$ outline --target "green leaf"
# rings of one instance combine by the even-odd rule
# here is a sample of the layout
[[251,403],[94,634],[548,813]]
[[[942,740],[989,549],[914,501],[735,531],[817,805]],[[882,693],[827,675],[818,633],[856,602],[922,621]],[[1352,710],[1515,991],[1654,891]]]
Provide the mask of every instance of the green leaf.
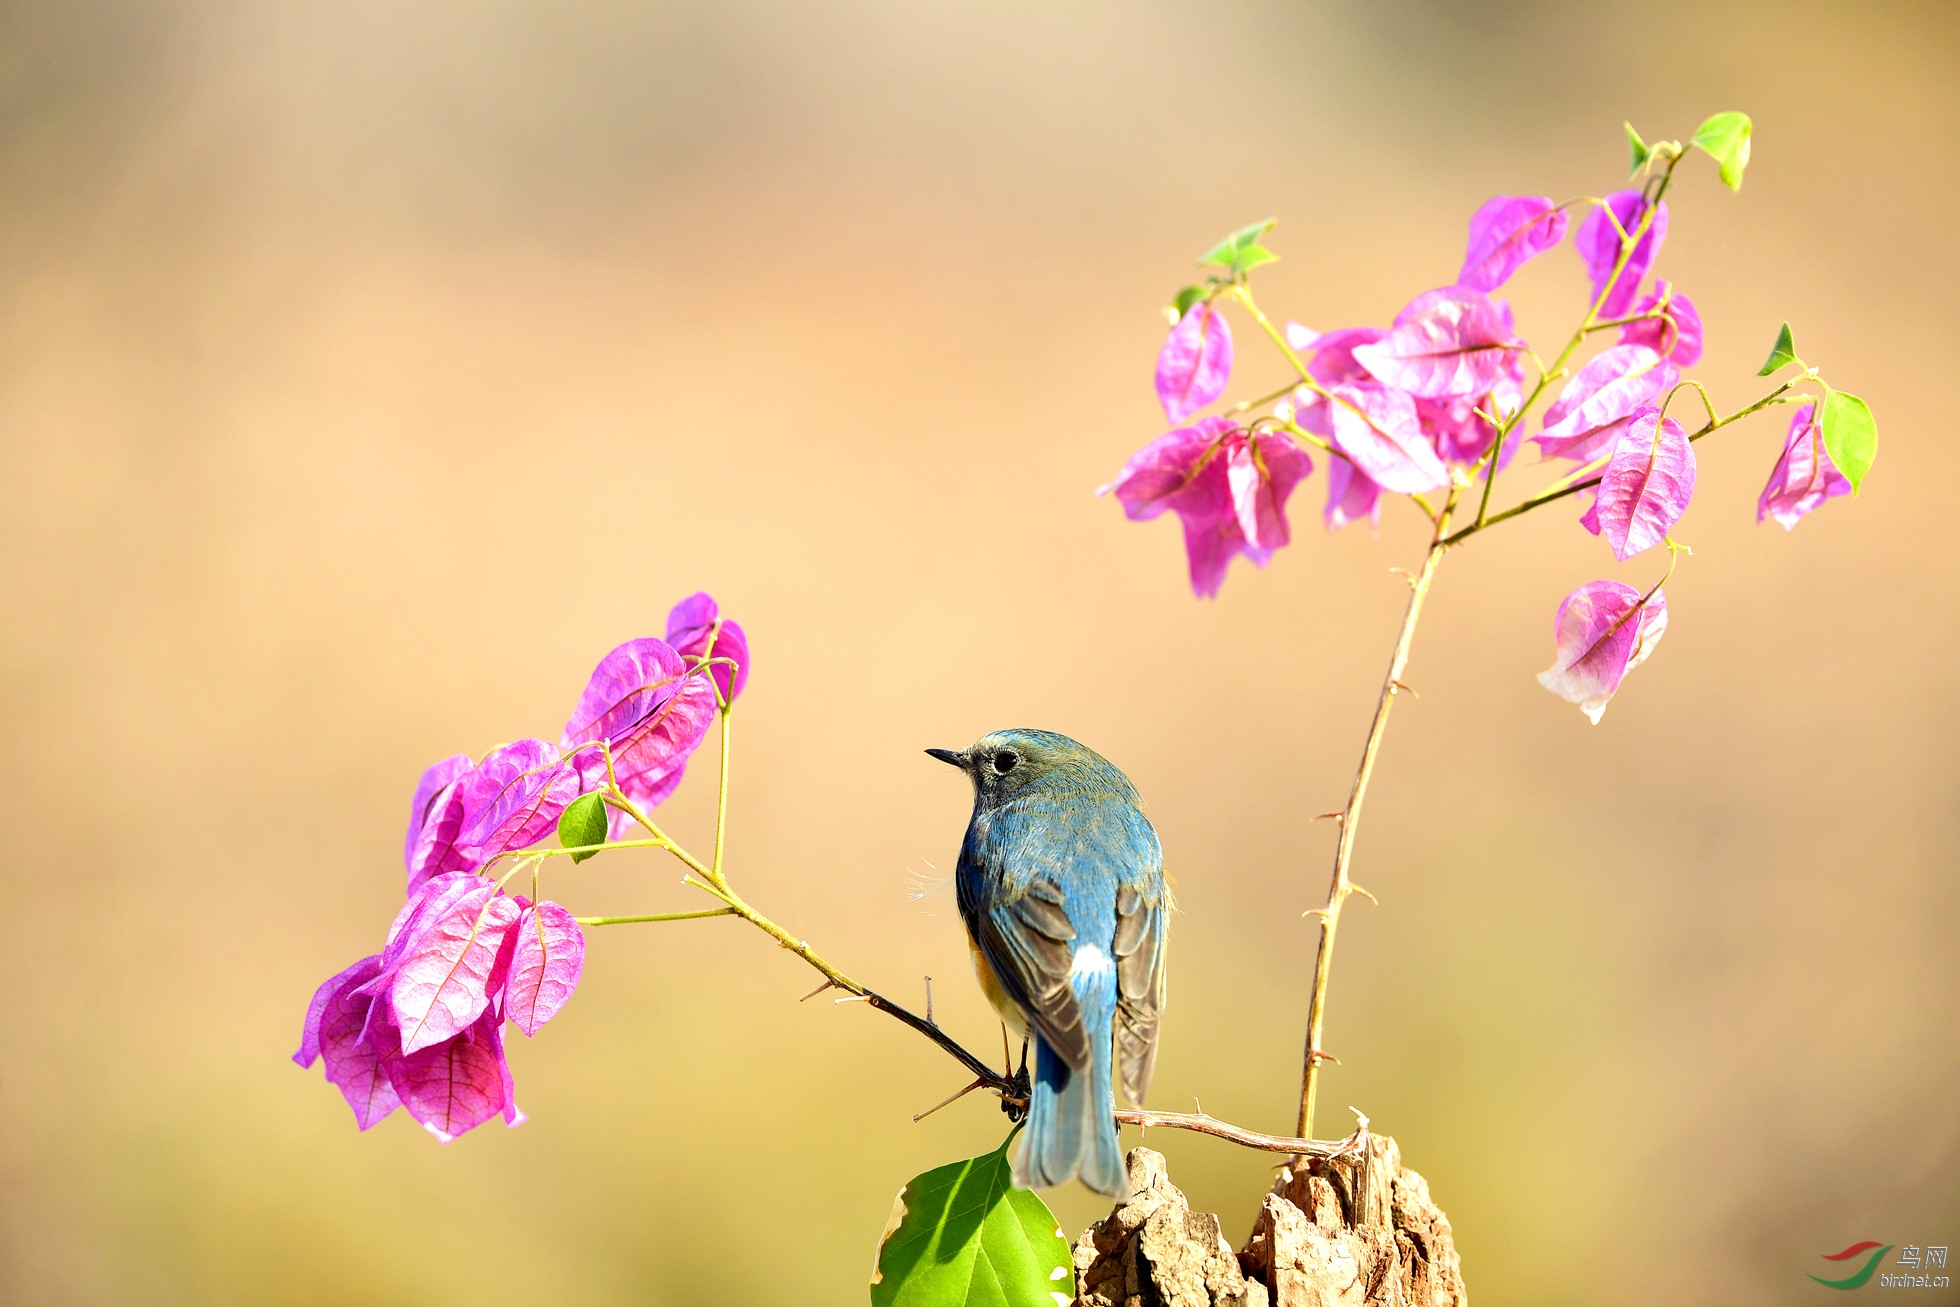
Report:
[[[1231,268],[1237,268],[1240,254],[1249,247],[1255,247],[1259,237],[1276,226],[1277,218],[1270,218],[1241,228],[1222,239],[1198,260],[1201,265],[1215,264]],[[1269,261],[1276,256],[1268,255],[1267,259],[1260,261]]]
[[1782,325],[1774,346],[1767,360],[1756,375],[1760,377],[1766,377],[1783,367],[1796,361],[1790,324],[1786,321]]
[[1206,291],[1204,287],[1196,285],[1188,285],[1179,290],[1172,303],[1172,307],[1180,319],[1196,303],[1205,297]]
[[1828,393],[1824,401],[1821,420],[1824,446],[1833,463],[1851,484],[1854,495],[1875,460],[1877,434],[1874,419],[1867,403],[1856,395],[1834,390]]
[[1731,189],[1739,191],[1744,171],[1750,156],[1752,121],[1746,114],[1730,111],[1713,115],[1702,123],[1695,133],[1692,144],[1702,149],[1719,163],[1721,180]]
[[[607,838],[607,816],[601,795],[595,792],[580,796],[563,810],[559,819],[557,831],[561,847],[570,848],[604,843]],[[595,856],[596,851],[570,855],[574,864]]]
[[1278,256],[1260,245],[1254,244],[1243,248],[1230,266],[1237,271],[1247,271],[1267,263],[1278,261]]
[[880,1249],[869,1293],[873,1307],[1063,1307],[1075,1300],[1070,1248],[1053,1214],[1033,1192],[1013,1188],[1008,1150],[1018,1126],[995,1152],[931,1170],[912,1179],[898,1195]]
[[1629,143],[1631,151],[1630,175],[1638,173],[1647,162],[1652,152],[1629,121],[1623,124]]

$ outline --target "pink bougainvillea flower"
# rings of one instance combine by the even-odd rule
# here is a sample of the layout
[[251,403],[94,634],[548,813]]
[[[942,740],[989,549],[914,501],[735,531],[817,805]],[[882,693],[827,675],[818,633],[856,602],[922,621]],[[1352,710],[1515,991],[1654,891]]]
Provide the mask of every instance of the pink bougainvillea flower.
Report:
[[515,1102],[514,1085],[503,1047],[501,1021],[487,1013],[467,1029],[446,1040],[387,1060],[393,1090],[411,1115],[443,1144],[501,1114],[509,1126],[521,1125],[526,1118]]
[[412,896],[429,878],[447,871],[469,869],[465,859],[454,848],[461,826],[463,814],[461,782],[474,765],[466,755],[457,755],[431,766],[423,775],[413,796],[405,849],[408,894]]
[[[1314,352],[1308,363],[1308,374],[1325,389],[1339,384],[1372,382],[1376,379],[1353,356],[1354,347],[1379,342],[1387,333],[1385,329],[1369,327],[1339,329],[1315,336],[1309,345],[1296,345],[1295,349],[1310,348]],[[1335,434],[1326,399],[1305,385],[1294,391],[1295,421],[1303,428],[1330,439]]]
[[301,1046],[292,1059],[303,1068],[310,1068],[316,1060],[324,1059],[326,1079],[340,1089],[353,1111],[360,1129],[367,1130],[394,1110],[399,1101],[379,1050],[362,1039],[374,999],[361,988],[379,974],[383,959],[378,955],[367,957],[325,982],[315,994],[306,1016]]
[[1298,483],[1313,471],[1311,457],[1283,432],[1263,431],[1253,434],[1237,433],[1227,437],[1225,448],[1228,457],[1227,478],[1239,527],[1249,549],[1267,555],[1290,542],[1290,527],[1283,508]]
[[1666,630],[1667,620],[1665,593],[1656,588],[1643,605],[1640,593],[1628,584],[1601,580],[1581,586],[1562,601],[1555,620],[1555,663],[1537,677],[1547,689],[1582,708],[1595,725],[1628,672],[1647,658]]
[[1311,349],[1320,338],[1320,333],[1301,324],[1288,320],[1284,325],[1284,335],[1289,347],[1297,351]]
[[1788,430],[1785,446],[1759,498],[1757,522],[1773,519],[1790,531],[1805,516],[1823,505],[1829,498],[1850,493],[1850,482],[1839,472],[1823,445],[1821,427],[1815,417],[1816,405],[1808,403],[1796,410]]
[[1657,279],[1654,289],[1632,306],[1629,315],[1653,312],[1667,301],[1660,317],[1626,323],[1620,330],[1619,343],[1645,345],[1684,369],[1699,360],[1703,350],[1703,326],[1697,310],[1687,296],[1673,289],[1665,279]]
[[1648,407],[1633,415],[1616,442],[1599,486],[1592,516],[1618,559],[1624,560],[1660,543],[1686,510],[1693,493],[1696,475],[1696,458],[1685,431],[1672,418],[1662,419],[1658,407]]
[[1336,531],[1350,522],[1366,517],[1372,528],[1379,528],[1381,487],[1345,458],[1333,458],[1329,463],[1327,503],[1323,514],[1327,531]]
[[1460,286],[1487,292],[1500,288],[1526,261],[1558,244],[1567,230],[1568,214],[1548,198],[1496,196],[1484,204],[1471,218],[1465,260],[1456,282]]
[[558,903],[545,901],[524,909],[513,930],[514,948],[500,1010],[529,1037],[563,1008],[581,978],[586,945],[581,929],[570,913]]
[[529,738],[493,750],[458,784],[463,814],[454,847],[466,866],[480,866],[504,851],[525,848],[554,832],[560,813],[581,792],[581,775],[549,742]]
[[1414,399],[1404,391],[1379,385],[1339,384],[1330,389],[1334,399],[1328,406],[1334,443],[1380,487],[1400,494],[1425,491],[1447,484],[1449,472],[1421,430]]
[[688,757],[705,737],[716,713],[716,687],[710,675],[693,666],[666,641],[647,637],[626,642],[608,653],[595,669],[565,729],[562,742],[566,749],[576,749],[582,762],[599,750],[579,747],[605,739],[613,754],[615,775],[623,791],[642,807],[656,806],[678,786]]
[[382,976],[387,978],[389,1011],[401,1030],[401,1050],[408,1055],[464,1032],[490,1009],[494,995],[504,987],[511,960],[510,931],[520,915],[520,907],[491,880],[464,872],[456,874],[464,889],[456,894],[454,885],[430,885],[440,904],[422,914],[404,931]]
[[1506,314],[1483,291],[1453,286],[1427,292],[1407,304],[1382,340],[1353,348],[1353,358],[1376,378],[1390,386],[1426,398],[1479,395],[1491,390],[1502,374],[1505,355],[1518,347]]
[[1156,389],[1168,421],[1178,423],[1217,399],[1227,386],[1233,362],[1233,340],[1221,309],[1212,300],[1192,305],[1173,328],[1160,352],[1155,373]]
[[1114,493],[1131,521],[1149,520],[1169,511],[1177,513],[1183,526],[1192,587],[1202,598],[1216,595],[1231,559],[1242,554],[1261,567],[1290,536],[1284,507],[1295,486],[1312,468],[1307,454],[1280,432],[1261,432],[1253,437],[1224,418],[1210,417],[1167,433],[1134,455],[1115,480],[1099,489],[1098,494]]
[[745,633],[737,622],[720,619],[717,602],[704,591],[684,599],[668,615],[666,641],[685,659],[710,658],[716,659],[711,673],[724,700],[731,704],[741,692],[749,675],[749,648]]
[[1677,382],[1679,373],[1674,364],[1644,345],[1615,345],[1593,358],[1566,384],[1559,397],[1545,412],[1543,430],[1532,438],[1540,447],[1541,456],[1589,461],[1608,451],[1622,430],[1623,421]]
[[1599,303],[1598,316],[1606,320],[1624,316],[1666,236],[1669,212],[1664,201],[1659,206],[1647,231],[1640,238],[1617,279],[1613,275],[1623,247],[1621,232],[1608,217],[1608,208],[1619,221],[1619,227],[1631,237],[1648,209],[1639,189],[1628,189],[1606,196],[1606,207],[1594,206],[1580,224],[1573,243],[1587,269],[1594,299]]

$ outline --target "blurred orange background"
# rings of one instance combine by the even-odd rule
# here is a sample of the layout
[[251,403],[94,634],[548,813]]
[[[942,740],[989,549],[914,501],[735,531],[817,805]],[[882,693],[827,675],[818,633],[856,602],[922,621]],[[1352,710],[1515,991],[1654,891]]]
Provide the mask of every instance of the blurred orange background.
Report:
[[[1328,538],[1318,478],[1294,500],[1295,544],[1262,573],[1238,563],[1216,603],[1191,598],[1173,525],[1132,525],[1090,493],[1163,426],[1149,382],[1166,300],[1228,228],[1278,214],[1261,301],[1317,328],[1377,322],[1457,270],[1467,217],[1490,194],[1596,195],[1623,183],[1623,117],[1656,140],[1730,107],[1755,115],[1756,156],[1738,196],[1698,157],[1683,167],[1660,271],[1696,299],[1709,328],[1702,377],[1725,409],[1761,393],[1751,375],[1786,317],[1804,357],[1873,404],[1884,438],[1862,499],[1834,501],[1790,535],[1752,519],[1787,416],[1777,412],[1705,442],[1668,637],[1596,727],[1538,686],[1559,597],[1595,576],[1651,582],[1655,556],[1620,565],[1561,506],[1490,534],[1444,564],[1383,758],[1354,873],[1382,902],[1351,911],[1334,972],[1322,1133],[1345,1132],[1351,1103],[1396,1137],[1455,1224],[1470,1289],[1481,1303],[1771,1303],[1830,1298],[1803,1276],[1853,1240],[1960,1245],[1960,763],[1951,654],[1960,631],[1950,507],[1960,44],[1950,6],[1419,4],[37,5],[0,15],[0,564],[9,879],[0,926],[0,1296],[11,1302],[858,1303],[892,1194],[915,1171],[992,1147],[1005,1122],[979,1095],[912,1125],[962,1078],[952,1061],[865,1007],[796,1002],[815,977],[758,933],[726,920],[597,930],[577,1000],[512,1059],[529,1124],[439,1146],[401,1114],[363,1137],[333,1088],[288,1063],[313,986],[378,945],[401,898],[400,840],[411,786],[432,759],[558,729],[598,656],[706,587],[752,635],[755,673],[735,725],[731,874],[752,900],[858,977],[936,1014],[980,1053],[997,1048],[944,883],[969,809],[965,783],[919,752],[1013,724],[1067,731],[1126,768],[1148,798],[1182,901],[1156,1104],[1283,1132],[1292,1122],[1317,905],[1345,792],[1423,534],[1408,508]],[[1192,1199],[1243,1238],[1273,1160],[1208,1139],[1152,1132]],[[624,852],[550,874],[547,892],[585,913],[692,909],[672,862]],[[1582,310],[1583,276],[1569,249],[1535,262],[1507,288],[1526,334],[1555,348]],[[665,810],[690,843],[712,832],[709,766]],[[1285,376],[1241,318],[1240,397]],[[1051,1198],[1072,1232],[1105,1209],[1075,1188]]]

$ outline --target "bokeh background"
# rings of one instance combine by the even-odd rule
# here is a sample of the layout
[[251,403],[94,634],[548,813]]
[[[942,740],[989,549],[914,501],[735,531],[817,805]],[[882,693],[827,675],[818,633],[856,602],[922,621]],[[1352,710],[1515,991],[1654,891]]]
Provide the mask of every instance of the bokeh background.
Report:
[[[1786,316],[1805,356],[1873,403],[1884,438],[1867,490],[1785,532],[1752,521],[1782,416],[1707,441],[1666,643],[1595,727],[1537,686],[1558,598],[1595,576],[1650,581],[1655,557],[1620,566],[1560,508],[1531,517],[1448,559],[1385,751],[1354,874],[1382,900],[1352,910],[1334,975],[1324,1133],[1359,1105],[1433,1183],[1482,1303],[1773,1303],[1830,1298],[1803,1276],[1851,1241],[1960,1245],[1960,766],[1952,653],[1960,636],[1951,512],[1958,44],[1951,7],[1931,4],[539,4],[412,5],[20,4],[0,13],[0,691],[9,847],[0,928],[0,1296],[11,1302],[857,1303],[894,1191],[915,1171],[991,1147],[1005,1122],[978,1097],[911,1124],[961,1077],[927,1044],[866,1008],[797,1001],[814,977],[758,934],[727,920],[599,931],[577,1001],[513,1059],[529,1124],[439,1146],[401,1114],[363,1137],[332,1087],[287,1062],[313,986],[378,943],[401,898],[400,836],[412,783],[432,759],[558,728],[596,658],[704,587],[751,631],[757,666],[736,730],[732,873],[752,899],[866,981],[936,1009],[977,1050],[996,1047],[944,883],[968,809],[964,784],[919,752],[1015,724],[1074,733],[1126,768],[1147,795],[1183,902],[1156,1103],[1282,1132],[1292,1120],[1316,902],[1354,761],[1422,537],[1412,512],[1326,537],[1317,480],[1295,500],[1296,544],[1207,603],[1187,593],[1175,527],[1131,524],[1090,492],[1162,426],[1149,381],[1166,299],[1224,230],[1279,214],[1262,300],[1315,328],[1377,322],[1456,271],[1467,215],[1491,193],[1599,195],[1625,175],[1622,118],[1665,138],[1724,108],[1755,115],[1756,157],[1738,196],[1699,158],[1684,167],[1660,269],[1696,299],[1710,328],[1701,377],[1733,408]],[[1158,1131],[1178,1181],[1240,1240],[1270,1176],[1268,1157]],[[692,908],[672,863],[626,853],[551,875],[550,892],[586,913]],[[1554,342],[1579,313],[1584,282],[1569,249],[1534,263],[1509,289],[1527,333]],[[668,809],[685,839],[708,835],[712,796],[699,776]],[[1277,385],[1282,366],[1242,329],[1241,394]],[[1104,1209],[1074,1189],[1052,1199],[1072,1231]]]

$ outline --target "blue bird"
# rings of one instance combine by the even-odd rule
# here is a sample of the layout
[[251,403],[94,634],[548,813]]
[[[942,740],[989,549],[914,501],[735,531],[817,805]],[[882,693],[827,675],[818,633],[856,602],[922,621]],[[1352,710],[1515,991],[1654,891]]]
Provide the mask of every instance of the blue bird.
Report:
[[928,749],[929,755],[965,770],[975,786],[975,805],[957,863],[957,898],[982,990],[1009,1028],[1033,1035],[1034,1069],[1028,1129],[1014,1172],[1015,1184],[1029,1188],[1059,1185],[1076,1176],[1098,1193],[1125,1199],[1129,1190],[1113,1119],[1112,1068],[1119,1065],[1125,1096],[1140,1106],[1153,1072],[1166,989],[1166,941],[1171,900],[1162,868],[1161,846],[1133,785],[1121,771],[1078,742],[1052,732],[1016,729],[989,734],[964,751]]

